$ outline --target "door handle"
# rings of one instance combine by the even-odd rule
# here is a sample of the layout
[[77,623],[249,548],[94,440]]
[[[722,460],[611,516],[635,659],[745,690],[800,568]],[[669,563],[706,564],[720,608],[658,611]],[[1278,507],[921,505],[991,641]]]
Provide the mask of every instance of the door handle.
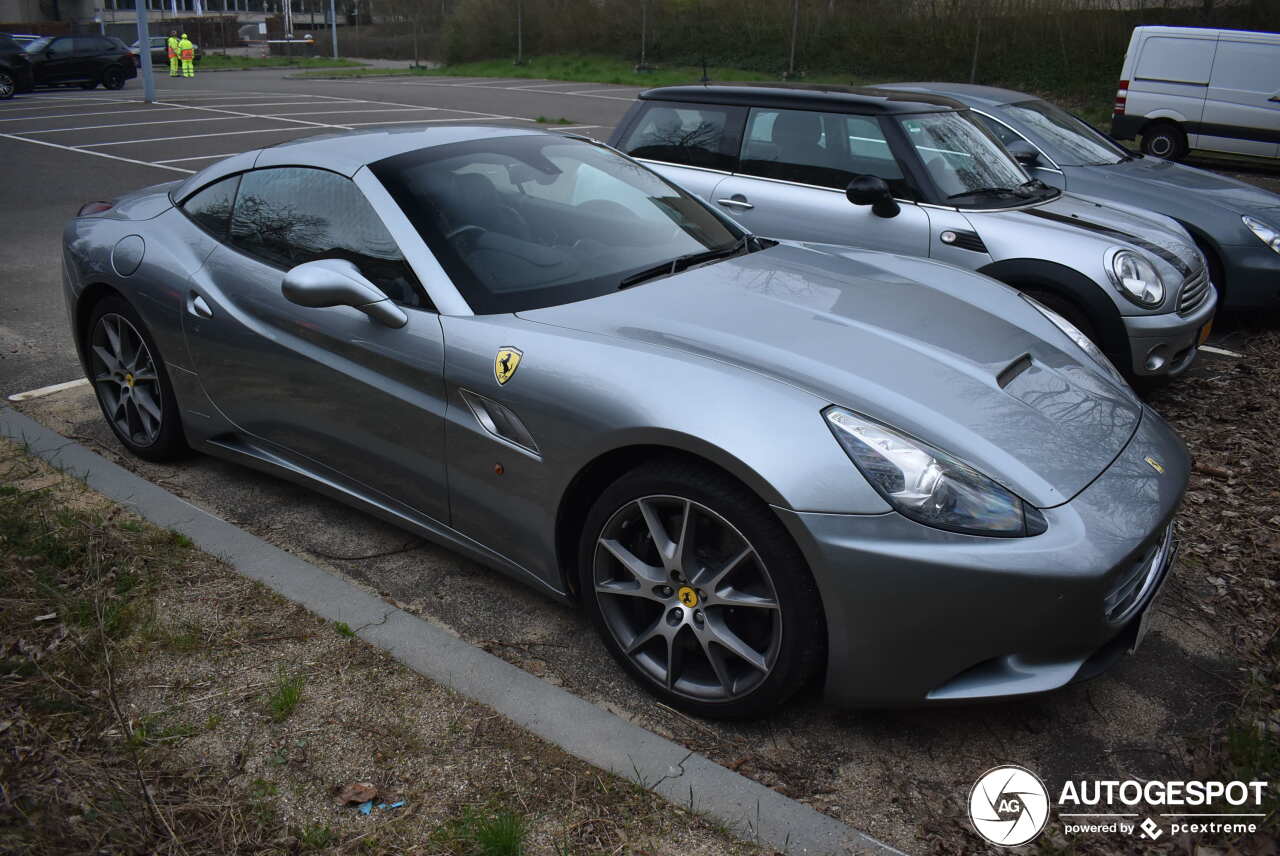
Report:
[[754,205],[750,203],[744,198],[729,198],[725,199],[717,199],[719,205],[734,207],[746,210],[753,209]]
[[187,307],[189,313],[202,318],[211,318],[213,314],[211,309],[203,297],[194,291],[191,291],[188,298]]

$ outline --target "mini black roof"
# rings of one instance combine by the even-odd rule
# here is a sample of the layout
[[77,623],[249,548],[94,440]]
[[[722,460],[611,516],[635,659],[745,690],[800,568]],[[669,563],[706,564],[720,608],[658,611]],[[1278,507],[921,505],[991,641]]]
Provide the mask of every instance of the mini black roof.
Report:
[[961,102],[941,95],[868,87],[782,83],[751,83],[666,86],[645,91],[638,95],[640,99],[799,109],[822,109],[836,112],[866,114],[898,114],[962,110],[968,107]]

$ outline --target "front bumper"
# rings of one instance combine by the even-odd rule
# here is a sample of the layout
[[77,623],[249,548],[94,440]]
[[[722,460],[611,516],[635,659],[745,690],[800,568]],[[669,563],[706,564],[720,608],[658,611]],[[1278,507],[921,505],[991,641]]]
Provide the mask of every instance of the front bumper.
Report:
[[1153,315],[1126,316],[1122,318],[1129,341],[1129,370],[1135,377],[1171,377],[1182,373],[1194,362],[1202,330],[1212,319],[1217,307],[1217,290],[1211,286],[1210,293],[1200,306],[1186,315],[1171,312]]
[[[1013,539],[967,536],[924,527],[897,514],[850,515],[778,511],[806,555],[823,599],[828,631],[827,699],[842,706],[897,706],[1016,696],[1051,690],[1093,676],[1110,665],[1131,645],[1141,616],[1172,563],[1172,545],[1165,540],[1188,481],[1190,460],[1181,442],[1160,417],[1147,408],[1132,440],[1112,465],[1069,502],[1043,511],[1049,525],[1044,535]],[[1131,598],[1116,607],[1118,593]]]
[[1246,246],[1223,246],[1221,255],[1226,283],[1225,296],[1222,308],[1234,311],[1241,310],[1271,310],[1280,309],[1280,255],[1260,241],[1256,241]]

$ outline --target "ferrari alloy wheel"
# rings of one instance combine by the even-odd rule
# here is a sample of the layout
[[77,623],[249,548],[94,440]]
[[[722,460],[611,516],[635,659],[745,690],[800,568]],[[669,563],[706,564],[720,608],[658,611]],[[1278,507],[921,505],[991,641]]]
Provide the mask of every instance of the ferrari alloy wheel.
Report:
[[677,465],[633,471],[610,488],[592,513],[591,544],[584,543],[583,591],[612,654],[666,702],[694,713],[713,716],[759,715],[781,704],[810,676],[822,643],[822,618],[815,587],[801,556],[768,509],[740,485],[710,469]]
[[179,455],[187,449],[178,418],[176,403],[156,347],[131,307],[119,298],[108,298],[97,305],[90,322],[84,349],[93,386],[103,413],[116,436],[133,453],[149,460],[165,460]]

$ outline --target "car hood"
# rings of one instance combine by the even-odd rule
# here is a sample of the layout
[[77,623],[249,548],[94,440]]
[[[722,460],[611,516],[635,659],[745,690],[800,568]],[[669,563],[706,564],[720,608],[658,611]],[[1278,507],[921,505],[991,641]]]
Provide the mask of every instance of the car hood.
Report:
[[1069,168],[1071,189],[1087,194],[1105,189],[1110,198],[1132,195],[1133,203],[1144,205],[1156,200],[1162,209],[1173,207],[1190,211],[1208,206],[1216,206],[1236,214],[1264,213],[1274,219],[1280,215],[1280,196],[1255,186],[1212,172],[1153,157],[1135,158],[1115,164]]
[[[1141,406],[1128,389],[1102,373],[1082,351],[1012,290],[983,276],[922,259],[815,245],[782,243],[776,247],[704,266],[602,297],[518,314],[524,319],[678,350],[727,363],[809,391],[822,400],[845,406],[900,429],[961,458],[1039,507],[1049,507],[1069,500],[1101,473],[1126,445],[1141,419]],[[787,454],[787,437],[778,437],[779,453]],[[761,431],[768,431],[768,413],[760,413]]]
[[1093,234],[1101,241],[1114,245],[1126,245],[1146,252],[1162,270],[1162,275],[1174,274],[1180,280],[1199,270],[1203,263],[1200,253],[1183,227],[1169,217],[1112,200],[1104,201],[1073,193],[1063,193],[1046,203],[1022,209],[1004,212],[995,212],[996,216],[1022,219],[1030,217],[1066,228]]

